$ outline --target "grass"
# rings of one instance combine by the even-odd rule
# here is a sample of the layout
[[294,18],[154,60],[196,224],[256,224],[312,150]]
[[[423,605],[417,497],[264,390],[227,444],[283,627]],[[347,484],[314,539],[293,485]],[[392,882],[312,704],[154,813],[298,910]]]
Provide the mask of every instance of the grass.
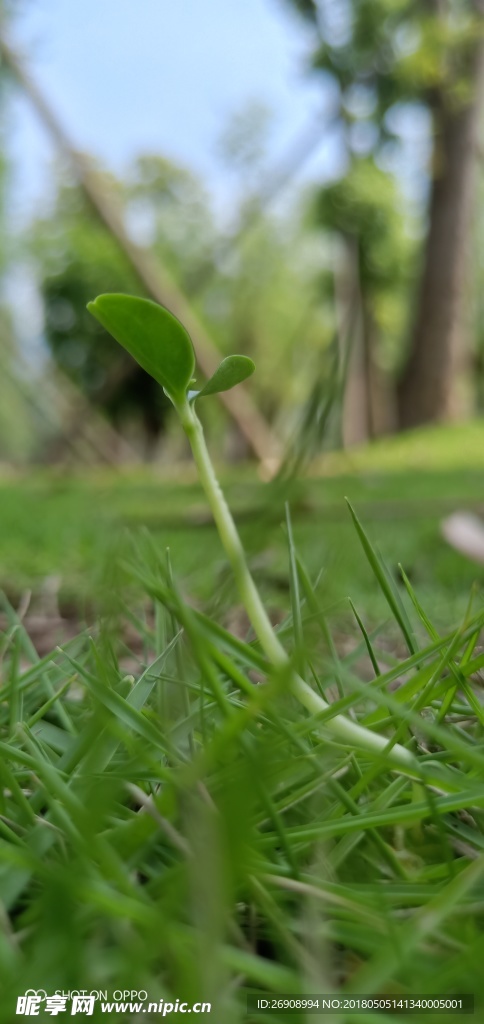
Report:
[[[144,475],[61,479],[48,475],[4,482],[1,515],[2,576],[11,589],[62,571],[69,600],[80,604],[79,589],[96,604],[96,625],[39,660],[11,602],[3,600],[0,790],[0,1021],[11,1022],[17,996],[27,989],[146,990],[150,999],[210,1000],[216,1021],[263,1020],[262,1014],[246,1013],[246,993],[334,992],[395,995],[473,993],[483,1014],[484,818],[480,636],[484,614],[479,598],[468,604],[475,569],[444,548],[437,530],[442,509],[480,502],[479,473],[467,468],[385,471],[381,464],[365,465],[356,479],[342,472],[271,491],[242,473],[229,484],[229,492],[284,645],[300,672],[332,705],[316,719],[305,712],[290,694],[287,670],[272,668],[243,622],[233,634],[234,590],[196,485],[161,482]],[[341,712],[414,752],[419,768],[415,779],[397,771],[384,753],[376,758],[338,743],[324,722]],[[410,577],[398,586],[377,555],[375,537],[388,565],[404,562]],[[8,522],[22,542],[12,553],[4,538]],[[348,491],[360,518],[355,527],[341,497]],[[289,492],[294,515],[283,530],[283,499]],[[391,1021],[392,1015],[367,1012],[353,1019]],[[107,1019],[96,1005],[93,1020]],[[357,618],[345,598],[352,595]]]
[[[472,582],[482,579],[482,571],[451,550],[440,537],[440,519],[457,508],[482,509],[482,497],[483,425],[476,424],[460,428],[423,431],[379,444],[348,456],[328,456],[319,475],[275,487],[260,482],[252,470],[245,468],[223,473],[223,483],[255,570],[273,606],[285,601],[287,556],[283,529],[285,500],[290,500],[296,543],[307,563],[325,572],[325,592],[328,605],[337,605],[341,616],[348,615],[347,595],[377,623],[385,613],[385,604],[375,583],[368,578],[365,562],[342,501],[347,494],[358,509],[389,565],[395,570],[401,561],[437,622],[448,627],[463,614]],[[59,576],[61,604],[66,613],[95,593],[107,543],[122,532],[147,526],[162,550],[169,544],[178,574],[189,581],[190,590],[206,601],[213,593],[214,579],[228,586],[225,560],[201,491],[190,464],[180,479],[147,471],[88,471],[64,475],[54,470],[0,477],[0,584],[16,603],[25,588],[41,589],[45,577]],[[193,543],[194,527],[206,557],[200,561],[198,543]]]

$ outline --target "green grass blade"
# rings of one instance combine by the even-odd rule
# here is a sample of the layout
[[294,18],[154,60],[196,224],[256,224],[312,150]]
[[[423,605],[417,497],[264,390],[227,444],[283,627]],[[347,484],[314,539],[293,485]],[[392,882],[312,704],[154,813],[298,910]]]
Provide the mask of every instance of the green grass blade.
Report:
[[401,630],[411,654],[415,654],[417,650],[411,625],[393,580],[384,565],[381,558],[372,545],[349,500],[345,499],[347,503],[356,531],[367,559],[376,579],[393,615]]

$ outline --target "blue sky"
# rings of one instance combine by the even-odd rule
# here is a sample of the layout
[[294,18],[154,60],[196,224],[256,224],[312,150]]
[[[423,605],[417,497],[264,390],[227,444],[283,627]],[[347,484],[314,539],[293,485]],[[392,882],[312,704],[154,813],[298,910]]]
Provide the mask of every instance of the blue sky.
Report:
[[[38,83],[69,130],[76,147],[92,152],[113,169],[121,172],[132,157],[143,151],[159,151],[200,171],[213,191],[230,195],[231,182],[216,153],[216,143],[231,115],[253,99],[264,102],[275,112],[270,152],[275,167],[293,142],[324,106],[324,89],[308,71],[309,33],[282,0],[81,0],[24,0],[10,36],[23,51]],[[38,201],[47,185],[52,148],[26,102],[18,97],[11,108],[12,146],[17,174],[16,204],[22,209]],[[331,164],[331,148],[323,139],[305,171],[319,177]]]

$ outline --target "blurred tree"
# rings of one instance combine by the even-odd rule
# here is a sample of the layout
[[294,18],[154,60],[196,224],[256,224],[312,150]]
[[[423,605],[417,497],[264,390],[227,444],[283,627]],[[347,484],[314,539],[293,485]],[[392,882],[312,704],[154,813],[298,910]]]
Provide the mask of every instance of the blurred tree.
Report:
[[389,392],[389,375],[396,367],[403,325],[406,321],[406,307],[413,246],[406,230],[395,180],[368,158],[361,158],[351,164],[346,176],[319,192],[315,205],[316,222],[338,233],[344,239],[343,265],[341,273],[346,277],[339,299],[350,307],[349,316],[347,390],[342,428],[344,443],[352,443],[377,436],[393,429],[392,404]]
[[470,228],[475,194],[474,181],[478,157],[476,137],[484,89],[484,38],[481,0],[427,0],[419,5],[412,0],[289,0],[312,25],[314,32],[313,65],[338,85],[341,127],[350,166],[362,158],[395,169],[402,158],[396,125],[403,109],[425,108],[430,118],[433,147],[430,174],[429,223],[423,250],[414,324],[399,388],[400,424],[409,426],[458,414],[460,381],[469,362],[470,347],[465,325],[466,283]]
[[429,222],[424,251],[419,297],[408,362],[400,384],[400,413],[402,426],[412,426],[438,419],[455,419],[469,408],[469,375],[472,364],[472,349],[468,311],[472,220],[477,197],[478,137],[484,94],[484,23],[478,3],[444,4],[435,2],[435,30],[438,42],[436,82],[426,84],[426,97],[431,114],[435,138],[432,162],[432,181],[429,206]]

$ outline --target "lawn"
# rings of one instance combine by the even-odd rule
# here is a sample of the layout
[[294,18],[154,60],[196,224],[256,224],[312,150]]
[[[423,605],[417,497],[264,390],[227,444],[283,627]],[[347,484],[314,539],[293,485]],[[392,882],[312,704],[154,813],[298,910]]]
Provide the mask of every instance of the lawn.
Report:
[[[476,424],[457,430],[420,433],[347,455],[330,456],[301,481],[262,483],[247,466],[224,471],[227,493],[277,635],[266,645],[252,633],[191,467],[163,479],[154,471],[5,474],[0,487],[0,574],[4,586],[0,718],[0,986],[0,1021],[11,1024],[19,996],[32,988],[57,997],[60,1018],[74,1008],[73,991],[104,993],[93,1004],[93,1020],[155,1021],[175,1013],[176,1000],[211,1003],[210,1019],[224,1023],[288,1020],[278,1008],[269,1018],[246,998],[307,999],[309,992],[391,1000],[475,997],[477,1020],[483,1015],[482,953],[484,948],[484,774],[482,689],[484,609],[478,588],[470,608],[469,593],[481,571],[446,546],[440,535],[440,519],[453,509],[482,507],[483,428]],[[326,1021],[396,1021],[389,1002],[384,1012],[315,1016]],[[28,630],[36,615],[43,623],[41,658]],[[433,1021],[461,1020],[463,1006],[450,1016],[436,1008]],[[343,499],[347,494],[359,516],[356,526]],[[296,1023],[312,1018],[299,1010],[288,1018]],[[397,573],[400,560],[408,571],[407,587]],[[411,1020],[429,1019],[419,1007]],[[46,1002],[39,1018],[52,1016]]]
[[[321,589],[326,604],[344,615],[349,595],[373,621],[381,619],[385,606],[359,546],[344,500],[348,495],[391,571],[398,577],[398,563],[402,563],[425,604],[441,624],[450,625],[463,613],[473,581],[481,582],[483,571],[449,548],[440,535],[441,518],[457,509],[484,510],[484,425],[477,423],[458,428],[421,431],[348,454],[329,456],[303,480],[266,484],[248,467],[221,470],[224,487],[257,576],[272,601],[281,601],[287,586],[287,547],[283,526],[285,500],[290,502],[297,545],[312,574],[324,573]],[[169,547],[176,573],[196,596],[209,601],[215,582],[226,577],[225,560],[201,489],[195,479],[191,464],[164,477],[155,470],[91,470],[69,473],[49,470],[0,476],[0,584],[16,602],[26,587],[38,594],[51,576],[59,584],[61,605],[68,614],[95,593],[103,574],[107,555],[128,531],[136,532],[147,526],[160,550]]]

